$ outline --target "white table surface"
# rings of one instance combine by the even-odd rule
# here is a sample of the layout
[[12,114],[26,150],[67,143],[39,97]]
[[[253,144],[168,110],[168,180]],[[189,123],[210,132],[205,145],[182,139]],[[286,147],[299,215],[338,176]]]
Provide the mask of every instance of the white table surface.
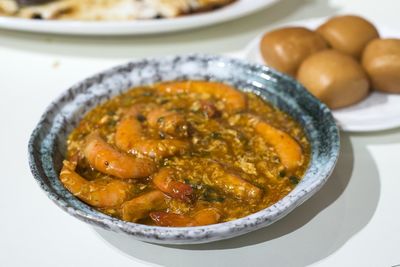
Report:
[[39,188],[29,170],[27,158],[27,144],[30,133],[47,105],[66,88],[84,77],[114,65],[136,57],[192,52],[221,53],[238,51],[264,29],[283,22],[342,13],[357,13],[394,28],[399,27],[400,0],[282,0],[273,7],[236,21],[203,29],[161,36],[110,38],[65,37],[13,32],[0,30],[0,141],[2,170],[0,190],[0,266],[97,266],[233,266],[393,266],[400,263],[400,222],[399,187],[400,129],[370,134],[342,134],[342,153],[335,171],[327,184],[312,198],[282,220],[267,228],[231,240],[195,246],[161,246],[136,241],[128,237],[94,228],[72,217],[54,205]]

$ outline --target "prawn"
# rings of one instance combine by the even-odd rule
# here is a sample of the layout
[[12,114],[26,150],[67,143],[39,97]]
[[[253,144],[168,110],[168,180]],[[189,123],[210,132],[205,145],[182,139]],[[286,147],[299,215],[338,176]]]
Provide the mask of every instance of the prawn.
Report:
[[135,155],[140,154],[155,158],[161,158],[185,153],[189,148],[188,142],[178,140],[166,139],[164,140],[148,139],[144,136],[141,123],[138,119],[139,114],[137,107],[134,106],[119,123],[116,130],[115,141],[117,147],[122,150]]
[[246,95],[230,86],[225,84],[216,82],[200,81],[186,81],[182,82],[177,82],[165,83],[159,84],[155,86],[158,90],[164,93],[197,93],[199,94],[203,93],[211,95],[218,99],[222,100],[226,105],[226,109],[231,113],[242,111],[246,108],[247,102]]
[[106,184],[97,180],[89,181],[84,178],[75,172],[76,163],[64,160],[63,167],[60,174],[60,179],[64,186],[74,195],[89,205],[100,208],[106,208],[118,206],[128,199],[130,195],[131,187],[128,183],[116,180],[111,181]]
[[86,157],[91,167],[103,173],[114,176],[121,179],[140,178],[148,177],[150,175],[155,172],[156,168],[155,163],[149,159],[143,158],[135,158],[129,155],[119,152],[101,138],[97,132],[87,135],[83,151],[84,156]]
[[158,190],[154,190],[141,195],[130,200],[126,202],[122,205],[122,219],[126,221],[135,222],[140,219],[144,218],[150,213],[148,212],[164,209],[167,207],[167,197],[162,192]]
[[301,147],[296,140],[292,138],[289,134],[278,129],[261,120],[257,120],[255,123],[255,131],[268,143],[273,146],[278,155],[280,159],[282,164],[289,170],[294,170],[303,163],[304,159]]
[[221,113],[211,101],[205,100],[201,100],[200,103],[200,109],[207,118],[213,118],[220,117],[221,115]]
[[200,226],[205,225],[215,224],[219,222],[221,217],[220,213],[217,209],[213,208],[208,208],[201,210],[196,213],[192,216],[188,216],[174,213],[170,213],[161,211],[155,212],[151,212],[149,215],[152,220],[159,226],[180,227]]
[[186,202],[191,202],[192,198],[193,190],[191,186],[181,182],[173,180],[174,172],[171,168],[162,168],[152,177],[152,181],[155,186],[160,190],[173,198],[176,198]]
[[246,201],[250,203],[254,203],[258,201],[262,198],[263,192],[261,189],[247,181],[236,175],[231,173],[224,172],[223,174],[216,177],[213,180],[214,185],[227,194],[231,195],[238,199]]
[[160,131],[170,135],[179,136],[187,136],[188,126],[184,117],[184,116],[174,111],[169,111],[161,107],[162,108],[157,108],[149,112],[147,116],[148,125],[153,128],[159,129]]

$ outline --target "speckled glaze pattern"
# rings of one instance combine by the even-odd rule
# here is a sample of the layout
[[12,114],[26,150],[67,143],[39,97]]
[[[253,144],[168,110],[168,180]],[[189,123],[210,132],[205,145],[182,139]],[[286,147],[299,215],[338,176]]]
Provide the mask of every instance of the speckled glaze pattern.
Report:
[[[310,197],[324,185],[333,170],[339,154],[339,133],[333,118],[328,108],[311,95],[296,81],[265,66],[252,64],[237,60],[218,56],[198,55],[164,57],[156,59],[145,59],[131,62],[111,69],[93,76],[77,84],[65,92],[48,107],[33,132],[29,142],[29,158],[31,170],[36,180],[52,201],[68,213],[86,222],[112,231],[126,233],[142,241],[167,244],[183,244],[204,243],[234,237],[267,226],[283,217]],[[65,189],[59,180],[59,174],[66,149],[66,139],[68,135],[86,113],[99,104],[133,87],[157,82],[183,79],[220,81],[231,85],[241,90],[253,92],[292,116],[304,127],[312,148],[311,163],[304,177],[292,192],[275,204],[252,215],[236,220],[209,226],[176,228],[149,226],[122,221],[99,212],[77,199]]]

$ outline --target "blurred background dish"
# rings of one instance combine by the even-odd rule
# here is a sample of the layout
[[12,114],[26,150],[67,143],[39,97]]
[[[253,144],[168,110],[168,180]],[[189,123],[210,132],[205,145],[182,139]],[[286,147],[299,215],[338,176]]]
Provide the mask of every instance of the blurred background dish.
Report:
[[189,15],[201,12],[207,12],[229,5],[237,0],[134,0],[3,0],[0,4],[0,15],[31,19],[54,20],[110,21],[152,19],[171,18],[180,16]]
[[[385,130],[395,128],[400,126],[400,95],[396,94],[386,94],[376,91],[372,91],[367,98],[351,106],[334,110],[333,114],[338,124],[343,131],[356,132],[367,132]],[[262,39],[262,35],[260,35],[249,44],[242,55],[244,58],[253,62],[265,64],[259,48]],[[282,26],[291,26],[306,27],[310,29],[316,29],[329,18],[316,18],[305,20],[292,22]],[[374,22],[382,37],[383,38],[400,36],[400,32],[386,27]]]
[[82,35],[126,35],[149,34],[178,31],[207,26],[235,19],[252,13],[269,6],[279,0],[238,0],[226,6],[212,11],[174,18],[162,19],[132,20],[110,21],[83,21],[71,20],[65,21],[43,20],[37,20],[0,16],[0,28],[14,30],[48,33]]

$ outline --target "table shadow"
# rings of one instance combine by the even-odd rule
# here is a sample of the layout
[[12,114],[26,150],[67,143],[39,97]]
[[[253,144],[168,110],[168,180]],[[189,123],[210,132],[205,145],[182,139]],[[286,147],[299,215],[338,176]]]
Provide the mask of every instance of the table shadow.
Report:
[[[84,58],[128,58],[149,55],[155,56],[176,53],[176,47],[180,47],[180,53],[224,53],[228,51],[242,50],[250,40],[265,30],[267,26],[292,18],[296,20],[310,18],[310,13],[317,14],[314,16],[326,16],[334,14],[338,10],[325,1],[309,0],[281,0],[270,7],[261,10],[257,12],[239,19],[203,28],[187,30],[179,32],[137,36],[69,36],[23,32],[7,30],[0,30],[0,46],[7,47],[14,49],[58,56],[80,56]],[[248,36],[242,43],[228,41],[234,36],[241,34]],[[300,7],[303,12],[292,16]],[[198,45],[204,43],[204,46]]]
[[[380,194],[380,183],[376,164],[366,147],[362,147],[360,155],[357,155],[357,160],[362,161],[363,167],[354,175],[353,171],[354,162],[353,147],[347,134],[342,134],[341,147],[341,154],[337,165],[332,175],[324,187],[311,198],[284,218],[270,226],[235,238],[206,244],[192,245],[158,245],[137,241],[126,235],[110,232],[99,228],[95,228],[96,233],[109,245],[120,252],[137,260],[150,264],[158,264],[164,266],[249,266],[263,266],[267,263],[271,266],[306,266],[327,257],[336,251],[358,232],[368,224],[376,209]],[[346,194],[342,195],[346,189]]]

